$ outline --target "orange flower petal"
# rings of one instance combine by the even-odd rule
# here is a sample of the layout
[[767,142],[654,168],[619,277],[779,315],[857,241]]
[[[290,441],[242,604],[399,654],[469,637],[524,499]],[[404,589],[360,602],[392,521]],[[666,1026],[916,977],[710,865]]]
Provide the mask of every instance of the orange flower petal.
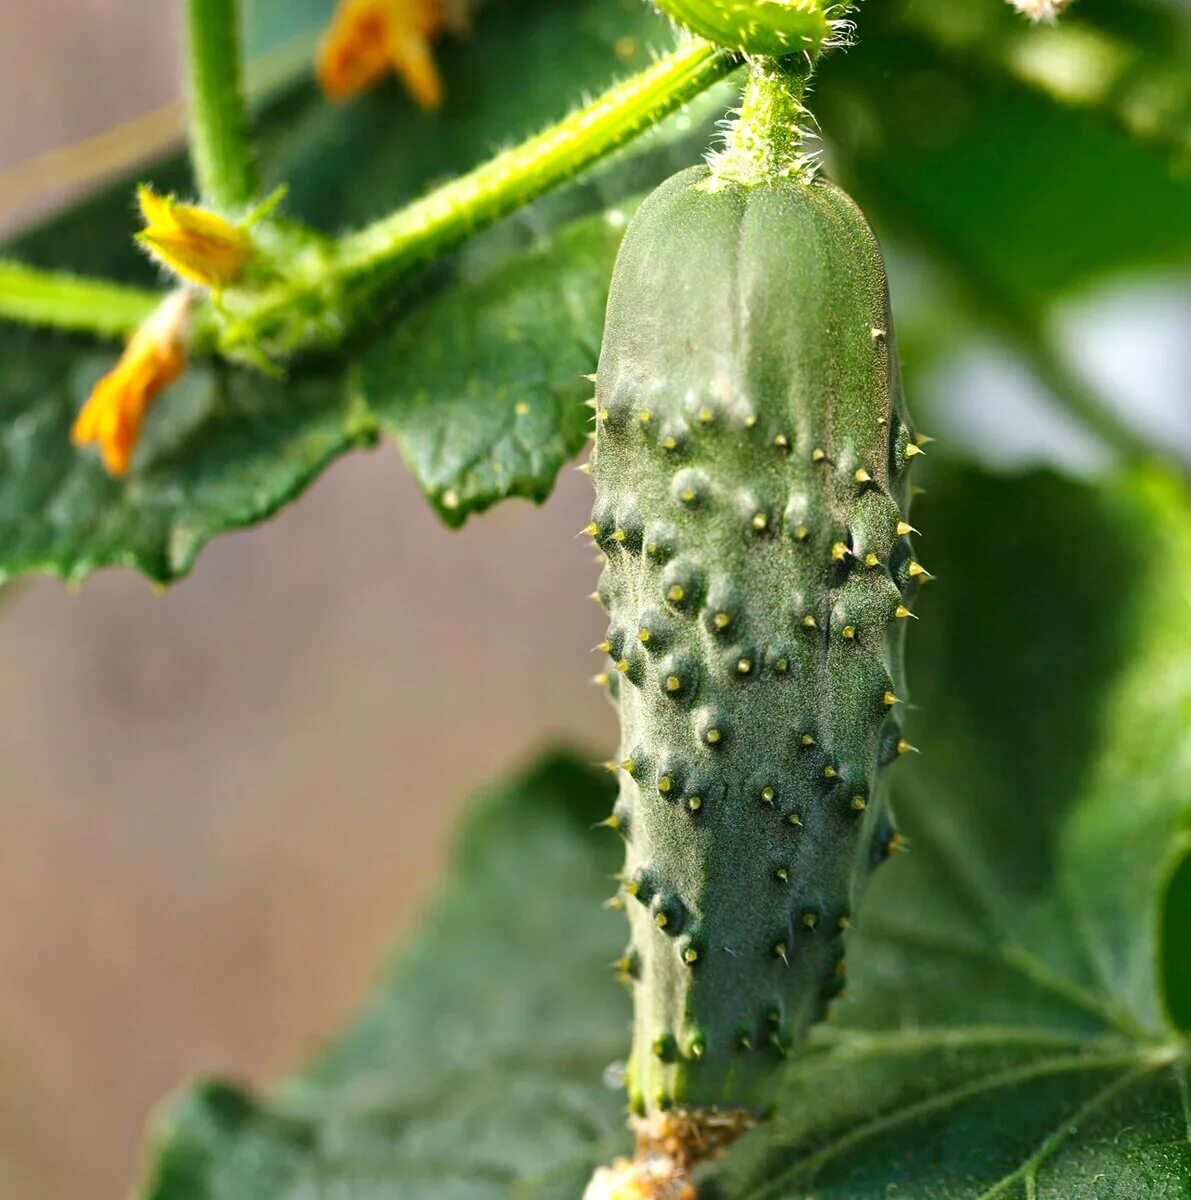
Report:
[[440,107],[442,102],[442,83],[432,53],[430,43],[424,35],[404,28],[392,27],[387,42],[392,68],[420,108],[429,110]]
[[383,0],[346,0],[338,8],[320,46],[316,69],[319,84],[327,98],[337,102],[344,101],[377,83],[391,68],[385,38],[386,25]]
[[319,83],[327,98],[336,101],[347,100],[391,72],[398,75],[418,104],[427,109],[440,105],[442,97],[441,81],[431,53],[431,43],[440,34],[443,23],[441,0],[341,0],[320,48],[317,65]]
[[116,366],[98,381],[73,424],[70,437],[76,445],[97,444],[106,469],[114,476],[126,475],[139,439],[144,418],[162,390],[175,380],[185,368],[192,297],[185,290],[170,294],[163,303],[133,334]]

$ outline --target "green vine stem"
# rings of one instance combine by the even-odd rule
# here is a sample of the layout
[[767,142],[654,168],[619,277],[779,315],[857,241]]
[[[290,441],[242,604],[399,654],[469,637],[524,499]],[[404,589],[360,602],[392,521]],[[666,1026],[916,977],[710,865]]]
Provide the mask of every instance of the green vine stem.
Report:
[[[128,338],[159,307],[166,293],[103,279],[35,268],[0,258],[0,320],[114,339]],[[193,352],[206,353],[213,349],[215,342],[215,312],[209,304],[201,304],[195,309],[191,326],[190,347]]]
[[189,55],[190,144],[194,170],[202,198],[213,207],[234,215],[250,204],[257,195],[259,187],[248,134],[248,124],[243,87],[239,0],[187,0],[187,15]]
[[131,333],[161,303],[162,295],[157,291],[61,272],[51,272],[0,259],[0,318],[28,324],[45,325],[74,332],[88,333],[106,337],[120,337]]
[[713,187],[733,182],[750,186],[785,178],[792,178],[808,174],[815,158],[806,148],[810,116],[802,101],[816,55],[803,55],[783,59],[761,58],[753,60],[737,118],[726,134],[724,147],[711,161]]
[[821,0],[654,0],[658,9],[686,29],[719,45],[758,55],[785,56],[801,51],[816,52],[831,35],[832,23]]
[[687,103],[741,64],[739,55],[692,38],[642,72],[611,89],[549,128],[399,211],[341,240],[334,269],[346,281],[384,282],[462,242],[467,237],[567,181]]
[[[319,313],[338,319],[361,311],[371,295],[412,268],[446,252],[470,236],[583,171],[687,103],[740,65],[740,55],[693,39],[546,130],[364,229],[329,242],[289,224],[286,256],[302,273],[261,289],[244,288],[224,293],[226,322],[215,337],[209,309],[199,310],[203,344],[259,362],[255,349],[261,342],[284,353],[341,336],[352,322],[340,319],[320,320]],[[12,264],[0,264],[0,316],[35,324],[108,335],[128,333],[156,303],[155,294],[94,279],[85,279]],[[193,0],[192,11],[217,7],[226,0]],[[207,138],[196,133],[196,164],[203,159],[197,148]]]
[[567,181],[686,104],[741,64],[739,55],[693,39],[552,126],[400,210],[344,238],[330,248],[329,260],[310,289],[285,287],[245,314],[224,334],[225,348],[271,340],[285,327],[288,312],[309,312],[306,290],[322,295],[341,294],[349,310],[416,266],[440,256],[470,236]]

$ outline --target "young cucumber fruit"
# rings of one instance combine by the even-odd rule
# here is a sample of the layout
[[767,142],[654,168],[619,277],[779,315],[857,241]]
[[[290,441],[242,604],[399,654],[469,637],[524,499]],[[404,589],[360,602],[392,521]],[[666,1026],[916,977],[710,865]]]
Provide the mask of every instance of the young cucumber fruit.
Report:
[[592,536],[607,556],[597,593],[610,618],[607,677],[621,717],[620,793],[609,823],[624,836],[627,852],[622,888],[632,936],[620,968],[632,981],[636,1025],[627,1078],[634,1113],[705,1107],[761,1111],[777,1068],[844,985],[843,933],[867,875],[897,844],[887,805],[884,768],[909,747],[902,737],[902,634],[920,575],[908,537],[909,466],[920,448],[903,406],[884,267],[875,238],[854,202],[831,182],[790,179],[753,186],[714,184],[703,166],[671,178],[647,199],[628,229],[615,268],[597,377]]

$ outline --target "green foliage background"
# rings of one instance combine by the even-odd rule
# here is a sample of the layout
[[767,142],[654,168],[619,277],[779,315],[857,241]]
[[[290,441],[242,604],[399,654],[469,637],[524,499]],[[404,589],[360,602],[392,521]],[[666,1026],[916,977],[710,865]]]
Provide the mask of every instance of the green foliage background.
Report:
[[[154,413],[132,477],[116,482],[68,443],[69,422],[113,357],[108,344],[0,324],[0,356],[8,367],[0,388],[0,578],[36,569],[78,579],[99,565],[133,565],[162,582],[184,575],[212,535],[266,518],[302,491],[335,457],[389,434],[430,501],[450,525],[511,495],[544,500],[561,465],[583,446],[583,375],[594,369],[609,271],[623,225],[641,194],[706,148],[733,92],[726,85],[599,169],[488,232],[397,290],[383,314],[340,355],[299,364],[282,383],[218,362],[197,363]],[[911,376],[956,342],[958,311],[972,328],[1002,336],[1060,394],[1082,403],[1084,389],[1044,336],[1047,307],[1092,279],[1156,263],[1168,268],[1190,260],[1191,87],[1177,67],[1191,56],[1186,11],[1156,0],[1128,4],[1081,0],[1078,16],[1052,32],[1088,38],[1118,66],[1104,92],[1063,104],[1023,79],[1019,59],[1034,32],[995,0],[954,0],[940,26],[932,6],[901,0],[861,10],[858,45],[825,61],[814,98],[833,174],[856,195],[882,237],[899,239],[941,282],[900,315]],[[671,42],[671,30],[640,0],[491,0],[478,11],[473,37],[445,45],[442,56],[448,101],[441,114],[419,114],[393,85],[380,88],[343,110],[326,106],[305,77],[277,88],[260,103],[256,131],[265,189],[288,182],[286,212],[327,233],[358,226],[545,124]],[[152,284],[155,271],[132,244],[131,178],[4,246],[3,254],[33,264]],[[250,8],[249,45],[270,48],[324,15],[327,6],[263,2]],[[137,173],[161,189],[190,190],[185,163],[176,156]],[[1146,138],[1130,137],[1127,122],[1145,125]]]
[[[936,583],[910,640],[916,740],[928,753],[902,770],[895,800],[911,851],[880,871],[855,931],[850,998],[790,1069],[779,1116],[706,1174],[706,1195],[726,1199],[1181,1200],[1191,1193],[1191,572],[1191,526],[1183,481],[1158,467],[1131,467],[1093,485],[1043,475],[1000,479],[931,446],[930,494],[915,511]],[[510,495],[542,500],[586,436],[585,373],[595,368],[608,275],[624,223],[643,192],[702,151],[732,93],[724,87],[600,169],[485,234],[404,286],[343,354],[297,364],[284,382],[202,361],[157,406],[131,476],[116,482],[68,444],[69,423],[114,349],[88,339],[0,324],[0,579],[39,569],[78,579],[99,565],[130,564],[163,582],[185,574],[212,535],[271,515],[345,451],[391,436],[435,510],[452,525]],[[153,1200],[576,1197],[593,1165],[625,1147],[621,1094],[601,1077],[627,1043],[628,1007],[607,970],[624,937],[619,918],[599,909],[620,852],[587,830],[608,806],[607,780],[558,754],[479,802],[437,907],[359,1019],[310,1069],[262,1100],[217,1083],[184,1094],[160,1121],[147,1193]],[[825,62],[814,99],[833,175],[856,195],[879,233],[934,283],[897,306],[909,386],[971,330],[1000,337],[1057,397],[1098,425],[1096,403],[1046,333],[1053,306],[1093,281],[1191,259],[1191,95],[1187,9],[1161,0],[1082,0],[1057,30],[1029,30],[998,0],[890,0],[861,10],[858,46]],[[262,100],[256,120],[265,183],[289,182],[288,212],[329,233],[365,222],[563,113],[579,96],[640,65],[672,36],[639,0],[490,0],[469,39],[444,46],[445,111],[422,116],[391,86],[334,111],[299,77]],[[153,269],[133,250],[129,179],[3,247],[23,261],[152,284]],[[249,45],[267,49],[326,14],[323,4],[255,6]],[[162,189],[190,190],[184,162],[174,157],[138,173]]]

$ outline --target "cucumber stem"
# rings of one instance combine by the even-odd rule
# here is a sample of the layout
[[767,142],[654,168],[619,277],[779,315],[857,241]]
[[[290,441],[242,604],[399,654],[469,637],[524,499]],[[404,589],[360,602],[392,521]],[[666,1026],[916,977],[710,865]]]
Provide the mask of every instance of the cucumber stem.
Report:
[[302,345],[311,324],[308,314],[326,303],[328,295],[348,306],[338,317],[349,324],[377,294],[416,267],[434,260],[506,215],[564,183],[646,131],[740,66],[741,56],[698,39],[687,40],[645,70],[620,83],[545,130],[428,193],[408,205],[334,242],[316,280],[293,282],[253,297],[253,302],[221,335],[220,350],[230,354],[240,346],[266,343],[285,354]]
[[0,259],[0,320],[10,321],[108,337],[118,337],[130,335],[154,310],[162,300],[162,293],[111,281],[30,267],[10,260]]
[[344,238],[338,248],[338,270],[349,279],[404,272],[412,262],[425,261],[571,178],[625,144],[692,99],[739,65],[741,56],[698,39],[688,40],[644,71],[614,87],[554,125],[394,213]]
[[188,41],[189,125],[191,156],[200,193],[207,204],[226,213],[237,213],[257,198],[258,182],[248,131],[248,123],[243,90],[239,0],[188,0],[186,7]]
[[816,55],[804,54],[780,59],[760,58],[753,60],[736,119],[726,133],[724,149],[712,157],[709,186],[715,188],[730,183],[754,186],[783,179],[810,177],[816,153],[806,150],[806,142],[815,136],[809,128],[811,118],[803,100]]
[[684,28],[718,45],[756,55],[786,56],[799,51],[816,51],[831,37],[833,25],[821,0],[655,0],[656,7]]

